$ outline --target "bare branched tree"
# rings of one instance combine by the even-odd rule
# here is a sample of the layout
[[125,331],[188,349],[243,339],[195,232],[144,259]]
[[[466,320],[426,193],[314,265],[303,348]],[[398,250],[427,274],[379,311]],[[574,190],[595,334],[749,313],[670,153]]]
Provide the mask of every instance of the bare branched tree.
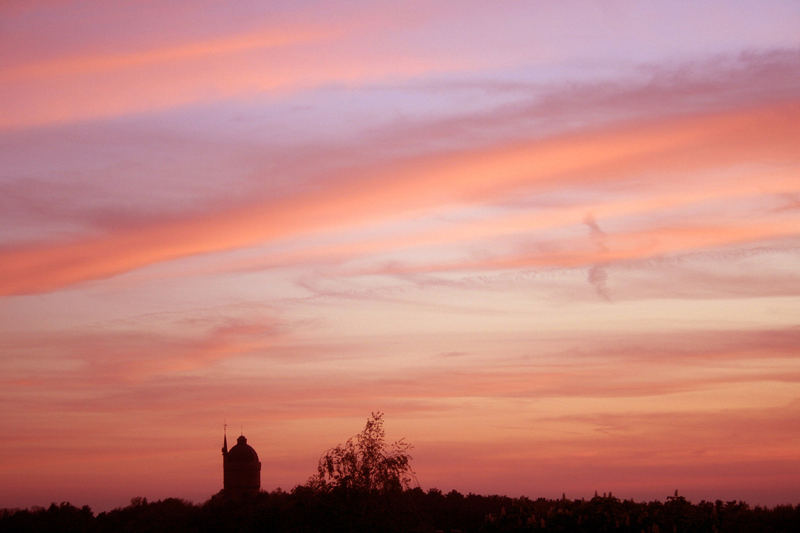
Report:
[[362,432],[350,438],[343,444],[330,449],[319,459],[317,473],[309,481],[309,486],[326,491],[337,489],[372,492],[385,492],[409,488],[414,474],[410,464],[411,458],[409,451],[413,447],[402,439],[386,445],[382,412],[372,412]]

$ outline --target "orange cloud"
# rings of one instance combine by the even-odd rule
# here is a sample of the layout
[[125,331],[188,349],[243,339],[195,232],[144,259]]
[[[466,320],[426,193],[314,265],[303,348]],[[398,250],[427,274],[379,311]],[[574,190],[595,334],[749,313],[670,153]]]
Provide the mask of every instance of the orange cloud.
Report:
[[[630,337],[624,333],[550,340],[561,351],[581,344],[591,353],[544,352],[542,359],[502,357],[496,342],[491,359],[479,360],[466,355],[437,368],[433,364],[407,368],[402,374],[362,365],[360,371],[309,373],[305,357],[291,361],[305,372],[290,371],[270,360],[269,372],[243,374],[219,369],[203,374],[197,364],[178,373],[163,365],[156,372],[125,379],[139,361],[146,370],[160,354],[175,362],[193,353],[201,362],[211,351],[259,337],[266,330],[260,324],[234,323],[209,329],[208,334],[187,346],[157,337],[105,334],[44,339],[42,345],[67,348],[99,363],[77,372],[46,370],[43,379],[26,384],[3,383],[0,397],[16,406],[4,419],[14,427],[0,462],[5,480],[24,475],[23,488],[44,499],[40,482],[48,489],[74,499],[69,480],[85,480],[87,461],[97,471],[126,479],[120,506],[133,494],[205,498],[219,488],[217,427],[234,412],[268,465],[264,488],[290,487],[308,477],[321,450],[357,431],[366,406],[378,405],[388,413],[390,435],[404,436],[415,444],[415,465],[423,484],[440,488],[540,495],[542,489],[527,484],[545,475],[550,481],[540,487],[563,486],[574,497],[584,490],[632,491],[641,499],[643,471],[660,483],[682,482],[699,491],[708,477],[710,497],[725,495],[716,475],[724,470],[741,481],[760,461],[759,483],[780,478],[777,473],[797,460],[797,403],[767,407],[779,385],[795,388],[800,376],[793,356],[798,334],[796,329],[743,332],[717,331],[660,333]],[[693,404],[680,396],[706,391],[726,407]],[[155,483],[146,466],[156,464],[173,469],[175,479]],[[59,444],[36,462],[42,446],[49,446]],[[324,354],[336,353],[336,346],[318,346]],[[154,351],[151,357],[136,356],[137,349]],[[30,349],[30,340],[22,339],[21,349]],[[168,461],[180,450],[181,462]],[[112,349],[118,343],[128,346],[119,352]],[[271,347],[258,360],[270,359]],[[343,421],[354,420],[351,432]],[[199,487],[186,488],[195,478]]]
[[28,58],[0,71],[0,98],[4,105],[0,129],[11,130],[113,117],[241,97],[254,98],[267,92],[287,91],[329,84],[344,84],[418,75],[432,69],[449,68],[456,64],[446,58],[396,57],[389,63],[384,58],[349,42],[351,34],[360,34],[370,22],[383,24],[392,16],[382,11],[344,21],[341,17],[323,22],[290,22],[243,34],[232,34],[156,45],[130,43],[122,51],[110,53],[86,52],[48,59]]
[[[666,173],[695,174],[709,168],[754,164],[769,160],[796,165],[796,141],[800,136],[800,106],[792,104],[755,109],[612,127],[589,133],[568,135],[551,139],[420,158],[391,164],[383,168],[365,169],[350,176],[331,180],[332,185],[278,202],[262,202],[228,211],[122,230],[101,237],[72,242],[7,249],[0,254],[0,294],[47,291],[85,280],[102,278],[149,264],[195,254],[227,250],[311,231],[328,230],[392,219],[447,206],[497,200],[518,191],[553,190],[566,184],[613,183],[638,175],[657,180]],[[751,238],[773,232],[784,234],[790,231],[789,225],[769,223],[747,227],[718,228],[732,238]],[[657,243],[690,238],[700,245],[715,240],[711,227],[704,233],[667,234],[651,248],[656,254],[665,248]],[[632,252],[621,252],[615,258],[624,258]],[[642,234],[638,239],[651,239],[654,235]],[[580,261],[565,256],[564,261]]]
[[[6,385],[23,389],[43,387],[56,390],[85,388],[88,383],[96,386],[104,384],[137,383],[154,378],[200,370],[226,359],[265,350],[281,337],[276,325],[252,322],[231,321],[221,325],[216,325],[204,331],[184,333],[129,330],[55,332],[7,335],[0,344],[9,361],[18,366],[14,380],[6,381]],[[180,329],[174,324],[172,329]]]
[[[800,435],[794,420],[800,406],[796,403],[772,409],[732,409],[709,412],[669,412],[641,414],[623,412],[607,415],[588,412],[582,415],[547,417],[517,413],[517,426],[526,438],[470,443],[426,440],[418,445],[415,459],[423,484],[444,489],[454,482],[453,469],[462,474],[457,478],[460,490],[495,491],[502,493],[539,494],[548,487],[551,492],[545,497],[559,497],[563,491],[571,498],[592,496],[595,490],[602,492],[612,491],[618,497],[652,498],[662,500],[676,488],[692,501],[722,499],[745,499],[750,503],[774,501],[790,490],[798,469],[786,466],[797,461],[796,443]],[[555,433],[551,429],[560,426],[563,430]],[[465,463],[474,467],[463,469]]]
[[576,267],[625,261],[631,261],[668,254],[685,253],[708,247],[714,248],[766,239],[772,239],[797,235],[797,220],[790,219],[760,223],[696,226],[656,228],[645,230],[605,236],[603,250],[598,250],[592,242],[583,242],[583,246],[571,247],[556,243],[544,243],[540,248],[527,253],[474,260],[434,264],[408,265],[396,264],[366,272],[399,274],[414,272],[433,272],[438,271],[504,269],[532,267]]
[[7,83],[25,80],[67,77],[107,71],[123,70],[139,66],[182,61],[213,56],[226,56],[242,51],[280,47],[315,42],[330,38],[335,34],[329,30],[306,28],[282,28],[215,38],[204,41],[192,42],[133,52],[124,52],[113,54],[100,54],[54,59],[42,62],[36,62],[6,69],[0,73],[0,82]]

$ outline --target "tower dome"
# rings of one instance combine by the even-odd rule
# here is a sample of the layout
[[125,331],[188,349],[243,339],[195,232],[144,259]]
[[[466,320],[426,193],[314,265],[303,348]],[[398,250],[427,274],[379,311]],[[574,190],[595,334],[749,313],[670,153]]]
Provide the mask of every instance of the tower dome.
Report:
[[260,488],[260,476],[261,464],[255,450],[248,444],[245,435],[239,435],[236,445],[227,450],[227,437],[225,436],[222,452],[223,456],[223,486],[225,494],[238,495],[249,493],[257,493]]

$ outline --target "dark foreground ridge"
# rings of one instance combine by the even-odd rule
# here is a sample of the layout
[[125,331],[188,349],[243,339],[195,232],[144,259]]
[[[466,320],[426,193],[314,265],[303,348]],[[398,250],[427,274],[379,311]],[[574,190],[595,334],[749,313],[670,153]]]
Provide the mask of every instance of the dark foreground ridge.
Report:
[[89,507],[78,508],[66,503],[38,509],[0,511],[0,532],[210,532],[221,531],[254,532],[505,532],[541,531],[599,532],[604,531],[635,532],[800,532],[800,506],[752,507],[740,501],[691,503],[681,496],[671,496],[664,501],[636,502],[610,496],[597,496],[589,500],[511,498],[502,496],[463,495],[455,491],[445,494],[435,488],[426,492],[418,488],[391,492],[321,491],[300,485],[290,492],[278,490],[234,498],[220,494],[199,505],[172,498],[154,502],[135,497],[129,506],[94,515]]
[[553,531],[584,532],[607,531],[664,533],[693,532],[800,532],[800,506],[753,507],[739,501],[691,503],[677,493],[664,501],[642,502],[622,501],[609,494],[586,500],[554,500],[487,496],[411,488],[416,477],[411,467],[410,444],[402,440],[386,443],[382,412],[373,412],[361,433],[326,451],[320,458],[316,473],[305,483],[286,493],[279,489],[272,492],[259,491],[261,462],[244,436],[240,436],[236,445],[228,451],[226,434],[223,440],[224,485],[222,490],[203,504],[198,505],[174,498],[153,502],[134,497],[129,506],[95,515],[88,506],[77,508],[68,503],[30,510],[0,510],[0,532],[220,532],[299,532],[441,533]]

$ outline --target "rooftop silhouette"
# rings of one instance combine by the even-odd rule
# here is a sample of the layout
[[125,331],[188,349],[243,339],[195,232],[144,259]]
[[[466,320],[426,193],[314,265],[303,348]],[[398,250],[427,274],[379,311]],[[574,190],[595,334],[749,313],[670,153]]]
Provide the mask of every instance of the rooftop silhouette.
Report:
[[227,437],[225,433],[222,447],[223,465],[223,491],[225,495],[236,497],[241,495],[258,493],[260,489],[260,480],[261,464],[257,452],[248,444],[245,435],[240,435],[237,439],[237,443],[228,451]]

